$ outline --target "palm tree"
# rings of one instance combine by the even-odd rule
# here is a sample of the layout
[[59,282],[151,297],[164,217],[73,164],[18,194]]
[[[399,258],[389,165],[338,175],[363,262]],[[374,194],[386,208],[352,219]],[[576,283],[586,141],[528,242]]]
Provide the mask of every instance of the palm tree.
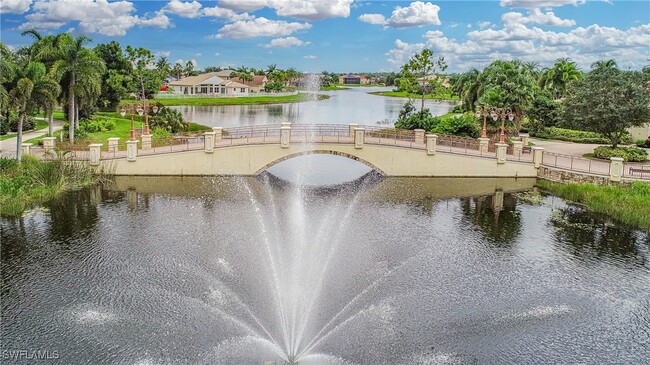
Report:
[[557,60],[555,64],[552,67],[545,70],[540,74],[538,81],[539,86],[544,89],[549,90],[555,99],[560,99],[565,95],[568,85],[572,82],[581,78],[582,77],[582,73],[574,62],[571,61],[567,58],[562,58]]
[[56,102],[56,97],[60,90],[58,83],[46,75],[46,68],[43,63],[32,61],[19,70],[17,80],[14,87],[9,93],[11,103],[16,109],[18,115],[17,142],[17,153],[16,157],[20,162],[22,155],[22,129],[24,121],[28,118],[28,114],[43,103],[52,104]]
[[173,69],[172,68],[172,73],[177,79],[181,79],[183,76],[183,68],[182,64],[177,62],[176,64],[175,62]]
[[194,64],[192,60],[188,60],[186,63],[185,68],[185,74],[188,76],[192,76],[194,71]]
[[271,74],[277,69],[277,65],[275,64],[270,64],[269,66],[268,64],[266,71],[266,75],[270,75]]
[[473,68],[462,74],[454,86],[454,92],[461,97],[466,110],[474,110],[476,102],[479,97],[479,93],[481,85],[479,81],[479,76],[481,72],[477,68]]
[[82,83],[86,82],[90,83],[95,82],[96,79],[100,79],[104,71],[104,61],[91,50],[83,46],[92,40],[84,35],[79,36],[75,38],[67,34],[62,34],[58,40],[56,50],[58,57],[53,66],[53,72],[58,78],[62,79],[67,75],[67,83],[63,86],[67,89],[68,105],[68,112],[69,134],[70,141],[74,142],[74,132],[78,106],[75,105],[75,92],[77,88],[77,83]]
[[168,61],[167,57],[160,57],[157,62],[156,65],[156,69],[166,78],[169,74],[171,71],[171,67]]
[[246,84],[248,84],[248,81],[252,81],[253,80],[253,76],[252,76],[250,71],[244,66],[241,66],[241,67],[232,73],[231,74],[232,77],[233,75],[241,80]]
[[9,123],[10,110],[9,91],[16,74],[16,68],[13,52],[2,42],[0,42],[0,110],[4,115],[0,116],[5,119],[4,123]]

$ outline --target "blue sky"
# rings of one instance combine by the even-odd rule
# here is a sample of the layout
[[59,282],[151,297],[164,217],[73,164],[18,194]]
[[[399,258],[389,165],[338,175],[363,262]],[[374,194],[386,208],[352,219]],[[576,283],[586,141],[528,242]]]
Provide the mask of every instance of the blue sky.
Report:
[[1,40],[14,48],[30,42],[19,34],[24,29],[35,28],[44,33],[70,32],[90,35],[95,44],[115,40],[124,45],[141,46],[152,50],[156,55],[168,57],[171,62],[194,60],[199,68],[210,66],[242,66],[264,68],[273,62],[282,68],[294,67],[302,71],[356,72],[397,70],[414,53],[426,47],[433,49],[436,56],[445,56],[451,72],[483,67],[494,59],[519,59],[547,66],[559,57],[570,57],[586,70],[597,59],[614,58],[622,68],[640,68],[650,63],[650,1],[524,0],[464,1],[252,0],[189,1],[185,0],[159,1],[55,0],[1,0]]

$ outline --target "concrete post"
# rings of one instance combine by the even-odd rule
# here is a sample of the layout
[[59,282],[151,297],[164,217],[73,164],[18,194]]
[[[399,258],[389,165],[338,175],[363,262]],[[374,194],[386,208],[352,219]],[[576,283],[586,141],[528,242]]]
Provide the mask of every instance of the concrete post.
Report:
[[292,123],[290,122],[282,122],[281,125],[281,127],[291,127]]
[[43,139],[43,145],[45,153],[45,154],[49,154],[55,147],[56,141],[56,137],[46,137],[44,138]]
[[23,155],[27,155],[30,154],[31,150],[32,143],[22,143],[21,145],[22,149],[22,153]]
[[479,148],[480,152],[485,153],[487,153],[489,148],[489,143],[490,139],[488,138],[478,138],[479,142]]
[[497,143],[495,144],[497,151],[496,155],[497,157],[497,162],[498,164],[502,164],[506,163],[506,152],[508,145],[506,144]]
[[114,153],[118,152],[119,146],[118,147],[120,138],[118,137],[111,137],[113,138],[108,138],[108,152],[113,153]]
[[214,147],[218,147],[216,146],[222,141],[223,137],[223,128],[221,127],[213,127],[212,130],[215,134],[214,135]]
[[523,146],[523,142],[519,141],[514,141],[513,144],[513,151],[514,155],[519,156],[522,154]]
[[142,144],[141,149],[151,149],[152,145],[152,134],[144,135],[145,134],[141,135]]
[[496,190],[493,199],[493,210],[494,212],[498,212],[503,210],[504,202],[504,192],[501,190]]
[[621,178],[623,174],[623,158],[617,157],[611,157],[610,160],[611,160],[610,165],[610,181],[612,181],[616,182],[621,181]]
[[138,141],[137,140],[133,141],[130,140],[126,142],[127,144],[127,161],[132,162],[136,161],[137,153],[137,145]]
[[422,129],[415,129],[414,132],[415,133],[415,137],[414,142],[417,144],[424,144],[425,142],[425,133],[426,131]]
[[533,153],[533,160],[535,169],[540,167],[543,160],[543,153],[545,149],[546,148],[541,147],[537,147],[533,146],[531,149]]
[[523,142],[523,146],[528,146],[529,138],[530,137],[529,134],[525,133],[523,133],[519,134],[520,139],[521,137],[521,142]]
[[214,145],[215,132],[205,132],[204,135],[204,149],[205,153],[213,153],[214,151]]
[[354,138],[355,148],[358,149],[362,149],[364,144],[365,130],[364,128],[355,128],[354,131]]
[[437,135],[433,134],[426,134],[426,141],[427,155],[435,155],[436,153],[437,139]]
[[359,126],[358,124],[354,123],[350,123],[349,126],[349,137],[355,138],[355,128],[356,130]]
[[104,144],[90,144],[89,147],[90,152],[90,156],[89,161],[91,166],[95,166],[99,165],[101,158],[101,148]]
[[291,127],[289,126],[283,126],[279,129],[281,129],[281,139],[280,137],[281,148],[289,148],[291,136]]

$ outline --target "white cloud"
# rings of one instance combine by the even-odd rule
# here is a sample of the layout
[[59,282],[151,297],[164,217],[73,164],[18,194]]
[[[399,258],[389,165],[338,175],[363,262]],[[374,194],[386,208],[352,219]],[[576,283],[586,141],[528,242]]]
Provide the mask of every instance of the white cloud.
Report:
[[385,17],[381,14],[362,14],[358,19],[362,22],[377,25],[385,25],[386,21]]
[[171,52],[169,51],[160,51],[153,54],[158,57],[166,57],[166,58],[170,56]]
[[138,21],[138,25],[145,27],[150,27],[155,28],[166,29],[173,26],[168,16],[165,14],[163,10],[158,10],[153,18],[145,18],[147,19],[140,18]]
[[105,0],[57,0],[45,1],[41,0],[34,3],[33,12],[25,16],[26,20],[18,29],[27,29],[34,28],[40,30],[52,30],[57,29],[70,22],[79,22],[78,30],[83,33],[97,33],[108,36],[123,36],[130,29],[136,25],[147,27],[167,28],[171,26],[169,19],[160,10],[155,17],[150,19],[142,19],[132,14],[135,10],[133,3],[126,1],[109,2]]
[[528,11],[528,16],[524,16],[523,14],[516,12],[509,12],[502,15],[502,23],[507,27],[516,24],[523,24],[530,23],[551,26],[562,26],[567,27],[576,25],[576,21],[569,19],[562,19],[558,17],[551,11],[543,13],[538,9],[532,9]]
[[202,55],[202,53],[198,52],[200,53],[196,53],[195,56],[197,57],[201,57]]
[[274,47],[286,48],[294,46],[304,46],[310,44],[310,42],[305,42],[295,37],[287,37],[285,38],[278,38],[271,40],[269,44],[259,45],[265,48],[276,48]]
[[317,59],[317,56],[313,55],[307,55],[302,58],[309,59]]
[[10,13],[17,14],[22,14],[28,11],[32,3],[32,0],[3,0],[0,3],[0,14]]
[[261,9],[267,7],[275,9],[278,16],[290,17],[308,20],[317,20],[334,17],[348,17],[350,13],[350,6],[354,0],[221,0],[219,4],[221,7],[231,9],[237,11],[251,11]]
[[467,34],[467,40],[462,42],[448,38],[439,30],[426,32],[424,36],[426,42],[411,44],[396,40],[394,48],[386,53],[388,62],[397,67],[401,66],[415,53],[426,47],[432,49],[435,55],[444,56],[450,66],[450,71],[464,71],[471,67],[481,67],[497,59],[517,59],[527,62],[534,61],[549,65],[559,58],[568,57],[587,70],[593,62],[602,59],[616,59],[621,67],[638,68],[646,64],[650,54],[650,50],[647,46],[650,38],[650,23],[624,30],[595,24],[585,28],[581,27],[565,32],[545,31],[536,27],[529,28],[522,23],[499,29],[474,30]]
[[219,54],[218,52],[213,55],[218,57],[219,55],[220,57],[220,52]]
[[490,21],[483,21],[485,22],[481,22],[477,23],[477,24],[480,29],[484,29],[489,27],[493,25],[492,24]]
[[198,64],[196,60],[194,59],[187,60],[181,59],[176,59],[178,60],[174,61],[174,65],[177,64],[181,64],[184,68],[185,66],[188,61],[192,63],[195,69],[198,68]]
[[244,20],[250,20],[255,18],[255,17],[245,12],[240,14],[231,9],[224,8],[216,6],[218,7],[206,8],[203,9],[203,15],[211,17],[216,17],[226,19],[233,21]]
[[387,21],[387,25],[390,27],[397,28],[417,26],[428,25],[440,25],[441,23],[439,19],[438,14],[440,7],[431,3],[426,3],[417,1],[412,3],[407,7],[401,7],[397,6],[393,11],[391,16]]
[[585,4],[587,0],[501,0],[499,4],[503,7],[511,7],[526,8],[533,9],[531,8],[554,7],[559,7],[570,4],[576,6],[580,4]]
[[198,1],[185,2],[178,0],[171,0],[163,9],[168,12],[187,18],[197,18],[200,14],[200,10],[202,6]]
[[438,15],[440,7],[431,3],[426,3],[419,1],[414,1],[407,7],[396,6],[392,12],[391,17],[387,19],[381,14],[364,14],[359,17],[360,21],[371,24],[383,25],[386,27],[399,28],[429,25],[441,25]]
[[263,17],[248,21],[239,21],[229,24],[224,25],[213,38],[230,38],[237,39],[258,37],[262,36],[275,37],[287,36],[296,31],[311,28],[311,24],[307,23],[290,22],[279,20],[270,20]]

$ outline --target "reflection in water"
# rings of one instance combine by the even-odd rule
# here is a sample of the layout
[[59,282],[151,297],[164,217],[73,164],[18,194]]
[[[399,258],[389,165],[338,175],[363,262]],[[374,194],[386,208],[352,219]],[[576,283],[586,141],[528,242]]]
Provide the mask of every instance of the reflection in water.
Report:
[[628,262],[634,266],[647,266],[646,257],[640,252],[638,247],[641,243],[640,233],[625,227],[613,224],[605,217],[591,214],[582,208],[574,206],[569,207],[554,210],[550,218],[550,224],[560,246],[576,257],[589,261],[604,258],[615,258]]
[[[512,193],[533,186],[523,179],[364,179],[340,187],[302,189],[267,176],[259,178],[119,178],[109,189],[74,192],[49,205],[49,210],[14,219],[0,219],[2,246],[2,349],[42,348],[59,350],[62,363],[252,364],[285,363],[293,352],[304,364],[473,364],[548,362],[556,364],[593,363],[643,363],[650,355],[646,344],[650,334],[648,250],[648,234],[609,223],[570,207],[558,210],[546,201],[534,206],[521,201]],[[524,227],[551,226],[531,238]],[[472,185],[481,196],[467,196]],[[510,255],[498,255],[505,246]]]
[[521,218],[519,210],[517,208],[517,200],[516,196],[499,191],[491,196],[484,196],[461,199],[461,205],[466,218],[471,222],[481,228],[482,234],[492,242],[504,247],[511,246],[515,241],[521,229]]

